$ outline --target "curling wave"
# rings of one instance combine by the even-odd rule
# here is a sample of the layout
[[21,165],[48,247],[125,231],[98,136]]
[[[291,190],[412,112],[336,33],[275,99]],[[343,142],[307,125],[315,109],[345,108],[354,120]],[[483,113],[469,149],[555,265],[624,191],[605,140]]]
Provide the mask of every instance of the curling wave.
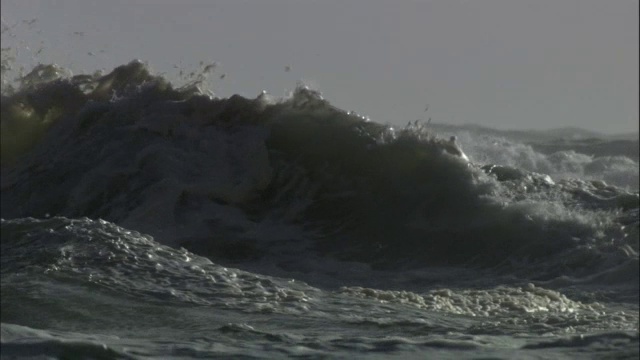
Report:
[[469,265],[507,269],[543,279],[561,276],[593,276],[625,264],[638,271],[638,194],[597,181],[569,180],[555,181],[548,176],[512,166],[470,163],[455,139],[442,139],[422,125],[396,129],[331,106],[318,92],[300,86],[288,99],[274,99],[264,93],[252,100],[238,96],[222,99],[204,95],[195,87],[174,88],[167,80],[151,74],[143,63],[133,62],[105,75],[65,77],[31,82],[15,93],[2,97],[2,215],[3,219],[56,216],[101,218],[154,236],[160,242],[226,261],[248,261],[268,257],[277,258],[288,252],[303,260],[311,254],[367,263],[382,268]]

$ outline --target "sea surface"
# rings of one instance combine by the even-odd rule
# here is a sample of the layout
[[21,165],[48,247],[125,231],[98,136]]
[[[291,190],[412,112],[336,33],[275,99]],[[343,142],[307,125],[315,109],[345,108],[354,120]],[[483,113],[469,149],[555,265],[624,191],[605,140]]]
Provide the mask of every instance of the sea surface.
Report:
[[4,87],[1,110],[1,359],[280,359],[637,359],[639,355],[639,246],[638,135],[612,137],[577,129],[523,132],[415,122],[397,128],[330,105],[318,91],[301,86],[283,99],[269,96],[217,98],[203,90],[197,81],[180,87],[151,72],[145,64],[135,60],[106,74],[72,75],[53,65],[39,65],[15,87]]

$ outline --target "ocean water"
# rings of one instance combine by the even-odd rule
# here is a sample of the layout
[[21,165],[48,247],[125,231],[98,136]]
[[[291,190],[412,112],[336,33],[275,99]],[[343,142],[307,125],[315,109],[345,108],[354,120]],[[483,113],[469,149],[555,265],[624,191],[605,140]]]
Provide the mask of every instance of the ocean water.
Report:
[[2,97],[1,270],[1,359],[183,359],[208,358],[411,359],[631,359],[639,357],[639,242],[638,137],[600,137],[578,129],[544,132],[509,132],[478,127],[412,123],[398,129],[332,106],[318,92],[301,86],[285,99],[268,96],[216,98],[193,83],[178,88],[136,60],[105,75],[71,75],[49,64],[38,67],[15,88],[5,87]]

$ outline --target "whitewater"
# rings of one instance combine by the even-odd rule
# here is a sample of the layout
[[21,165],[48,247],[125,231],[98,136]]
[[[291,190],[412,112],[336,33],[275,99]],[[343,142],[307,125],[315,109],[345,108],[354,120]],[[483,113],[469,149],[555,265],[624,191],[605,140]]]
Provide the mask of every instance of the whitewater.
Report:
[[399,128],[333,106],[317,91],[301,85],[286,97],[269,96],[219,98],[204,89],[200,80],[179,87],[138,60],[106,73],[74,75],[54,65],[38,65],[14,87],[3,87],[1,114],[1,359],[193,359],[198,358],[431,359],[631,359],[639,357],[639,246],[638,137],[597,136],[579,129],[529,132],[414,122]]

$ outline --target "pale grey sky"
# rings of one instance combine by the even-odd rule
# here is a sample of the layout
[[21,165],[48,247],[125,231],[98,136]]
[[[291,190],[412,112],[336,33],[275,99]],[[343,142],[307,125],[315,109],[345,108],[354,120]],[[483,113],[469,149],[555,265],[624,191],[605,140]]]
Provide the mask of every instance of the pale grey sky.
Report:
[[[237,93],[254,98],[263,89],[278,97],[301,80],[318,88],[333,104],[346,110],[353,110],[378,122],[402,125],[419,118],[432,117],[435,122],[476,124],[505,129],[539,129],[573,126],[610,133],[638,131],[638,0],[437,0],[431,1],[375,0],[262,0],[195,1],[177,0],[118,1],[112,0],[1,0],[2,24],[15,25],[16,38],[10,39],[3,35],[3,47],[16,40],[24,41],[34,52],[44,42],[40,61],[69,66],[77,73],[81,70],[111,69],[135,58],[148,62],[157,72],[174,72],[173,64],[191,68],[200,61],[221,63],[219,71],[228,75],[216,83],[214,90],[220,97]],[[30,26],[21,21],[36,18],[37,22]]]

